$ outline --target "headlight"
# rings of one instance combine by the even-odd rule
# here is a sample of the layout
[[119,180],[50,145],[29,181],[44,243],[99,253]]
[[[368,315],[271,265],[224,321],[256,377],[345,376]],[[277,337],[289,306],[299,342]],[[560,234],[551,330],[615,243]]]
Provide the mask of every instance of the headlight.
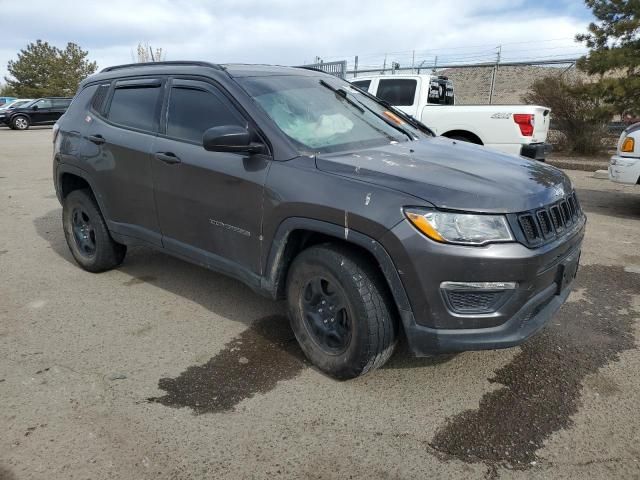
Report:
[[421,232],[430,238],[438,242],[468,245],[482,245],[492,242],[504,242],[515,241],[504,215],[491,215],[444,212],[435,210],[414,208],[405,208],[404,212],[409,221]]

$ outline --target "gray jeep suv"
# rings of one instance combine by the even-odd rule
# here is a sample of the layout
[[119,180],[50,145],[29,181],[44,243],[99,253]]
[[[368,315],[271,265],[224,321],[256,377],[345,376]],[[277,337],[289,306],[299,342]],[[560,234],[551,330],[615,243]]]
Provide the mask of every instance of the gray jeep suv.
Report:
[[566,299],[577,270],[586,221],[568,177],[558,169],[528,159],[505,155],[471,144],[434,136],[426,126],[343,80],[318,71],[286,67],[212,64],[201,62],[166,62],[110,67],[84,81],[68,111],[54,131],[54,184],[63,209],[63,228],[71,252],[81,267],[94,273],[110,269],[122,263],[128,245],[146,245],[234,277],[272,299],[287,299],[292,328],[306,356],[321,370],[337,378],[353,378],[381,365],[390,357],[401,334],[416,355],[509,347],[519,344],[543,327]]

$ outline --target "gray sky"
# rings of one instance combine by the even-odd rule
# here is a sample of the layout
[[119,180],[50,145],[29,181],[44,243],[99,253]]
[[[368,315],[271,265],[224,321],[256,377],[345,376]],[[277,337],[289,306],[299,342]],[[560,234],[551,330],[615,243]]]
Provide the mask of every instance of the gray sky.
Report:
[[503,55],[506,59],[574,57],[585,51],[572,39],[577,32],[584,31],[591,17],[580,0],[428,0],[347,1],[343,0],[304,1],[282,0],[222,0],[207,2],[181,0],[87,1],[0,0],[2,16],[2,39],[0,43],[0,79],[6,74],[6,64],[29,42],[41,39],[61,47],[71,40],[90,52],[90,59],[97,61],[100,67],[131,62],[132,52],[140,41],[164,48],[168,60],[191,59],[225,62],[292,64],[310,63],[317,54],[327,60],[348,59],[351,63],[355,54],[359,55],[361,65],[380,65],[385,55],[405,65],[411,64],[412,51],[416,50],[416,61],[431,60],[437,55],[441,61],[470,62],[494,58],[495,46],[503,44]]

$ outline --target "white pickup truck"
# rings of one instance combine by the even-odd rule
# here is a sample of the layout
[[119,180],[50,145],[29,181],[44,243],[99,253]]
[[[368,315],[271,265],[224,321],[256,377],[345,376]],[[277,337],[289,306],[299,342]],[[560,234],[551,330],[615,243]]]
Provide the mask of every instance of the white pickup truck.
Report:
[[545,143],[549,127],[549,108],[530,105],[455,105],[454,85],[447,77],[432,75],[395,75],[360,76],[350,80],[352,84],[374,95],[419,120],[440,135],[451,138],[478,144],[504,152],[528,157],[543,161],[551,146]]
[[615,155],[611,157],[609,168],[609,178],[613,181],[618,183],[633,184],[640,184],[640,122],[628,127],[621,135],[617,147],[617,151]]

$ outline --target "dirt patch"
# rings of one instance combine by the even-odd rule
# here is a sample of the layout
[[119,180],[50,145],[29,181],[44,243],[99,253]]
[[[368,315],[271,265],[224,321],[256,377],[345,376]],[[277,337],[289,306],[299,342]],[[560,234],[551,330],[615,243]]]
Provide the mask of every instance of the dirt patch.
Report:
[[286,318],[282,316],[271,316],[256,321],[245,331],[226,345],[223,350],[204,364],[190,367],[176,378],[164,378],[159,381],[159,388],[167,392],[165,396],[147,399],[174,408],[186,407],[192,408],[196,414],[221,412],[231,410],[240,402],[259,393],[263,394],[275,388],[278,382],[294,378],[305,366],[303,356]]
[[553,432],[572,426],[571,416],[579,410],[582,385],[586,377],[608,363],[617,360],[620,352],[634,348],[633,323],[637,316],[632,307],[632,296],[640,294],[640,275],[626,272],[620,267],[592,265],[580,268],[576,288],[584,288],[585,292],[580,300],[567,303],[541,333],[522,345],[521,350],[510,363],[499,369],[490,381],[505,386],[483,396],[478,410],[469,410],[452,418],[438,430],[431,443],[432,448],[468,462],[502,463],[521,468],[528,466],[537,459],[536,452]]
[[9,470],[6,467],[0,466],[0,480],[16,480],[16,476]]

